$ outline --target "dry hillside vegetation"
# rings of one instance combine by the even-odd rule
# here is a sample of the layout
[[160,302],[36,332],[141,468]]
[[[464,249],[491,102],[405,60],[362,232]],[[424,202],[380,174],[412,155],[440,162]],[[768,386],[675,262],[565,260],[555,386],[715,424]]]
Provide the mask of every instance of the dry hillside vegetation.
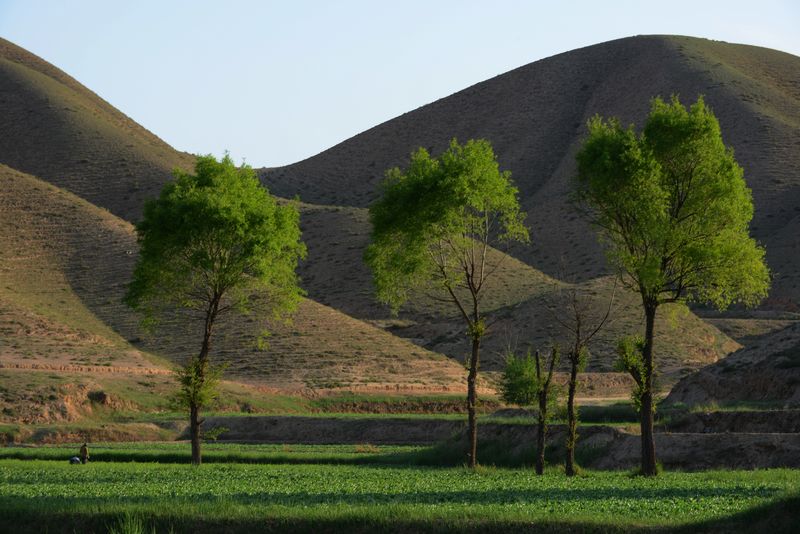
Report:
[[[425,294],[420,294],[402,309],[398,317],[393,317],[388,309],[375,301],[369,270],[361,260],[369,239],[369,217],[365,208],[319,206],[303,203],[301,222],[304,238],[308,247],[308,259],[301,265],[300,273],[310,298],[351,315],[384,327],[394,334],[411,340],[433,351],[444,353],[462,362],[469,349],[462,319],[453,303],[436,300]],[[505,352],[509,347],[524,350],[528,347],[543,348],[554,342],[569,344],[552,313],[565,313],[558,294],[567,291],[573,285],[551,277],[513,257],[496,250],[491,250],[500,266],[488,285],[484,305],[492,317],[491,336],[485,339],[482,361],[485,370],[500,370],[504,364]],[[657,346],[662,363],[661,371],[665,384],[670,385],[686,373],[717,360],[740,346],[725,335],[690,312],[667,307],[660,313]],[[617,341],[621,336],[641,331],[645,325],[637,295],[618,289],[616,297],[614,319],[597,338],[589,371],[612,372]],[[602,315],[612,292],[613,280],[606,276],[576,284],[580,290],[593,295],[593,316]]]
[[[136,259],[137,247],[131,225],[71,194],[35,178],[2,166],[0,176],[5,186],[0,196],[0,239],[6,252],[0,260],[0,316],[4,335],[0,340],[0,364],[9,367],[105,372],[104,366],[127,372],[159,372],[166,364],[146,355],[154,353],[173,361],[181,361],[198,350],[197,321],[185,322],[183,317],[172,317],[154,337],[141,333],[137,317],[120,302]],[[222,325],[215,344],[215,359],[229,364],[228,376],[252,383],[295,389],[352,386],[384,387],[444,391],[459,385],[464,376],[459,364],[316,302],[304,300],[292,324],[276,324],[268,351],[258,351],[251,339],[264,325],[255,318],[233,318]],[[130,341],[143,350],[132,348]]]
[[[130,225],[66,192],[33,177],[0,165],[0,180],[4,184],[0,196],[0,247],[3,251],[0,263],[0,362],[5,365],[49,367],[104,366],[131,368],[149,368],[155,365],[141,353],[134,349],[97,315],[91,303],[85,300],[87,286],[76,278],[103,280],[107,271],[114,272],[121,261],[112,261],[112,257],[127,258],[132,241]],[[106,288],[106,299],[111,302],[125,281],[121,280]],[[107,263],[93,263],[101,250]]]

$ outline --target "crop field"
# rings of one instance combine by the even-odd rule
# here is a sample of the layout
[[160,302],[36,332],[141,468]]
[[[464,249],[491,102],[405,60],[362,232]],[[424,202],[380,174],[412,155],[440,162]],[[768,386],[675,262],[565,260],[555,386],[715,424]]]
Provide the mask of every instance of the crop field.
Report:
[[[340,530],[438,531],[464,528],[477,531],[501,531],[509,528],[586,531],[611,529],[620,531],[709,529],[720,532],[768,525],[773,532],[790,528],[799,509],[800,473],[796,470],[669,472],[655,478],[636,477],[626,472],[588,472],[570,480],[555,467],[539,478],[529,469],[481,468],[474,472],[466,469],[381,464],[381,457],[413,457],[416,447],[265,445],[207,445],[205,457],[222,461],[197,467],[169,462],[175,454],[186,453],[185,444],[104,445],[91,450],[95,461],[83,466],[66,464],[66,447],[3,449],[0,462],[0,532],[100,532],[139,525],[145,530],[182,532],[214,527],[229,532],[273,531]],[[148,451],[164,454],[159,461],[131,461]],[[365,465],[352,465],[361,457]],[[10,451],[21,451],[13,460]]]

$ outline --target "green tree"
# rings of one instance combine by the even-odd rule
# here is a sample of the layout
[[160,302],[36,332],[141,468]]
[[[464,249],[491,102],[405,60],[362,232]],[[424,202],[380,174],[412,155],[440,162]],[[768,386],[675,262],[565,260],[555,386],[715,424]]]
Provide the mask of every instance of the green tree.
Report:
[[210,155],[197,158],[194,174],[174,170],[174,180],[164,185],[159,198],[146,202],[143,218],[136,228],[140,248],[138,260],[125,299],[128,305],[144,314],[144,325],[152,328],[165,313],[176,315],[181,309],[202,323],[203,330],[199,353],[190,359],[179,375],[180,389],[178,397],[189,409],[193,464],[201,464],[199,410],[214,398],[221,369],[209,363],[212,334],[220,317],[231,312],[246,314],[254,312],[271,319],[280,319],[295,310],[302,294],[295,271],[298,261],[305,256],[305,245],[300,241],[299,215],[295,204],[280,205],[259,182],[253,170],[247,166],[237,167],[227,154],[220,162]]
[[537,453],[535,465],[535,470],[538,475],[542,475],[544,470],[547,427],[551,418],[551,409],[557,400],[558,392],[552,381],[554,370],[558,364],[560,357],[559,347],[554,344],[549,357],[543,358],[537,350],[532,358],[530,351],[523,357],[518,356],[512,352],[507,355],[506,363],[500,385],[501,395],[506,403],[524,406],[538,405],[537,416]]
[[747,233],[753,214],[751,193],[731,150],[724,145],[718,121],[701,98],[687,110],[675,97],[668,103],[656,97],[642,134],[637,135],[632,126],[626,129],[615,119],[606,121],[596,116],[588,122],[589,134],[577,155],[576,197],[600,232],[610,264],[618,271],[624,284],[640,294],[645,318],[641,396],[642,474],[656,475],[656,460],[653,431],[653,396],[654,328],[657,308],[662,304],[689,301],[708,303],[722,309],[733,303],[756,305],[768,292],[770,277],[764,258],[765,252]]
[[518,202],[518,192],[511,182],[509,172],[500,170],[490,143],[485,140],[471,140],[462,146],[454,139],[447,150],[436,159],[421,147],[413,153],[407,170],[389,169],[382,184],[381,197],[371,206],[372,240],[365,253],[365,260],[371,269],[379,300],[390,305],[395,313],[415,290],[428,290],[452,303],[464,320],[472,348],[467,364],[469,440],[468,465],[476,466],[477,438],[476,409],[480,344],[486,332],[486,320],[480,304],[489,287],[487,283],[496,271],[504,255],[491,252],[490,247],[513,241],[528,242],[528,234]]

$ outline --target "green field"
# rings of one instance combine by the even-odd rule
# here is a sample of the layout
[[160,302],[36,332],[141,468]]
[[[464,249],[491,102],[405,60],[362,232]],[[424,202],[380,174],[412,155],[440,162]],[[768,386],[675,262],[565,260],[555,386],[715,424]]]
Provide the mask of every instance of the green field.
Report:
[[[106,460],[79,466],[68,465],[64,458],[75,451],[66,447],[0,448],[0,532],[105,532],[123,522],[144,524],[146,531],[182,532],[210,530],[230,532],[277,531],[439,531],[451,529],[483,531],[527,530],[572,531],[709,530],[721,532],[769,528],[773,533],[794,528],[800,508],[800,474],[797,470],[715,471],[692,473],[666,473],[650,480],[623,472],[589,472],[570,480],[555,467],[539,478],[528,469],[481,468],[474,472],[464,469],[380,464],[381,457],[413,457],[419,448],[407,447],[208,444],[205,458],[219,460],[197,468],[165,461],[186,451],[186,444],[103,445],[92,449],[93,458],[107,454]],[[162,463],[133,461],[141,454],[163,453]],[[373,464],[353,465],[360,458]]]
[[[408,446],[378,446],[367,444],[350,445],[260,444],[208,443],[203,445],[203,462],[211,463],[303,464],[409,464],[421,462],[428,457],[427,452],[434,447]],[[144,442],[140,443],[112,443],[92,445],[90,450],[92,466],[98,462],[178,463],[190,463],[189,446],[186,442],[167,442],[155,443]],[[66,462],[68,458],[77,455],[79,445],[70,446],[0,447],[0,460],[52,460]]]

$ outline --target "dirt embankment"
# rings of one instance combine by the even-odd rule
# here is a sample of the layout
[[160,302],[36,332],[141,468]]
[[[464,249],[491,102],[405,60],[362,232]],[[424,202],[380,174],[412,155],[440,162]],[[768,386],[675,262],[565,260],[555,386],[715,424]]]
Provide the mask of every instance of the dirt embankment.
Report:
[[[756,469],[785,467],[796,468],[800,467],[800,434],[751,433],[700,434],[696,433],[656,433],[656,451],[658,459],[667,469],[689,470],[691,471],[721,468],[736,469]],[[598,469],[622,469],[638,467],[641,450],[639,435],[627,434],[619,432],[609,444],[587,467]]]
[[27,391],[4,392],[0,397],[0,406],[3,410],[0,414],[0,422],[35,424],[67,423],[79,421],[100,412],[135,410],[137,406],[131,401],[120,398],[105,391],[95,383],[86,384],[74,383],[57,386],[44,393],[33,390]]
[[229,429],[219,436],[220,441],[232,441],[298,444],[359,444],[363,443],[376,444],[406,444],[421,445],[432,444],[449,438],[465,428],[465,421],[440,419],[402,418],[353,418],[262,416],[250,416],[248,417],[208,417],[204,425],[206,430],[222,427]]
[[[206,428],[223,427],[229,429],[220,435],[220,441],[323,444],[397,444],[432,445],[448,440],[458,443],[460,437],[466,435],[466,422],[457,420],[405,418],[353,418],[277,417],[213,417],[207,419]],[[800,433],[677,433],[661,432],[656,435],[656,448],[659,460],[667,469],[698,470],[720,468],[744,468],[800,467]],[[595,469],[631,469],[638,465],[641,451],[640,437],[630,429],[597,425],[581,427],[578,448],[584,467]],[[531,424],[479,424],[479,441],[500,443],[518,456],[526,454],[518,451],[530,448],[536,439],[536,427]],[[552,447],[557,450],[562,447],[566,431],[565,425],[551,425],[549,434]]]
[[128,442],[173,440],[178,433],[174,430],[149,423],[124,423],[84,427],[53,426],[43,427],[34,427],[22,426],[17,431],[9,432],[0,432],[0,445],[5,445],[10,443],[49,444],[59,444],[88,442],[92,443],[105,442]]

